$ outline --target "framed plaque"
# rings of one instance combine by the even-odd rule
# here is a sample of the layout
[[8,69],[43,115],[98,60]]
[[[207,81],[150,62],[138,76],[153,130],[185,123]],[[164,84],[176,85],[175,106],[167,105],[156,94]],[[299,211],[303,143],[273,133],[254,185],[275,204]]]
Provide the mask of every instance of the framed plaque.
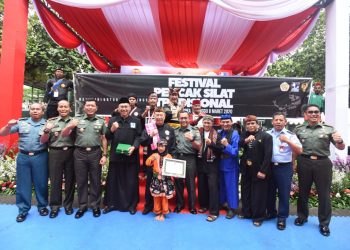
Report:
[[162,171],[162,175],[175,177],[180,178],[185,178],[186,176],[186,161],[182,160],[165,158],[164,157]]

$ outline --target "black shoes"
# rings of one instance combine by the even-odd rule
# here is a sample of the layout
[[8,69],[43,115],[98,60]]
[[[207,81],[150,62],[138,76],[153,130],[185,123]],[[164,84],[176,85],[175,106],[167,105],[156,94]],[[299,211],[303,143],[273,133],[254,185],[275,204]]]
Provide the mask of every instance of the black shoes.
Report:
[[19,214],[16,218],[16,222],[20,223],[21,222],[25,221],[27,216],[27,213],[23,213],[25,214]]
[[279,220],[277,223],[277,229],[280,230],[285,230],[286,226],[286,220]]
[[142,215],[146,215],[152,211],[154,209],[147,207],[145,207],[142,212]]
[[330,230],[328,226],[325,226],[319,225],[319,229],[321,234],[324,236],[328,237],[330,234]]
[[55,209],[51,210],[51,211],[49,215],[49,218],[56,218],[58,216],[59,210],[58,209]]
[[137,211],[136,210],[135,208],[131,208],[130,207],[129,212],[131,215],[135,215]]
[[70,215],[74,213],[72,212],[74,212],[72,208],[65,208],[65,213],[66,215]]
[[86,211],[87,210],[82,210],[80,209],[76,212],[75,217],[77,219],[78,219],[82,217],[83,217],[83,216]]
[[225,217],[226,219],[230,219],[234,218],[235,214],[235,213],[233,209],[229,209],[228,208],[227,213]]
[[185,208],[181,207],[176,206],[174,210],[175,213],[179,213]]
[[197,215],[197,210],[196,209],[192,209],[191,208],[190,213],[195,215],[196,213]]
[[93,216],[95,217],[99,217],[101,214],[101,212],[99,208],[97,208],[93,209],[92,213],[93,211]]
[[308,220],[303,218],[297,217],[294,222],[295,225],[298,226],[304,226],[302,225],[308,221]]
[[49,210],[46,208],[41,208],[39,211],[40,216],[47,216],[49,214]]
[[108,212],[115,211],[116,210],[114,206],[106,206],[103,211],[102,213],[105,214],[110,213]]

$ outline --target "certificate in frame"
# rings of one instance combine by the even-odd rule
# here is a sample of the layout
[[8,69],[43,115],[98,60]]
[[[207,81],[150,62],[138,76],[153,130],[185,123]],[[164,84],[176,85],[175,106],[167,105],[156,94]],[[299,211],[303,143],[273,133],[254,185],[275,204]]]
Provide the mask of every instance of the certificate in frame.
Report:
[[168,158],[164,158],[163,160],[162,175],[166,176],[170,176],[180,178],[185,178],[186,176],[186,161],[182,160]]

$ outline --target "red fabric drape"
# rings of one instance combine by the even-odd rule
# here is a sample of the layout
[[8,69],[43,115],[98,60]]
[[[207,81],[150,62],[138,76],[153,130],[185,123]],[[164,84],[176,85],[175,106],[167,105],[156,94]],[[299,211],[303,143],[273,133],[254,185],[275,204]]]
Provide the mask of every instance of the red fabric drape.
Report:
[[58,12],[66,22],[72,26],[88,43],[106,58],[114,65],[140,65],[137,61],[133,60],[128,54],[123,47],[109,25],[101,9],[84,9],[72,7],[67,7],[48,0],[52,8]]
[[[241,46],[228,62],[223,65],[221,69],[233,69],[233,74],[238,74],[246,71],[251,67],[262,60],[273,51],[273,49],[279,45],[287,37],[294,32],[295,27],[299,27],[298,24],[302,24],[304,20],[314,13],[318,9],[311,8],[299,14],[287,18],[265,22],[256,22],[244,41]],[[259,57],[258,62],[254,60]],[[256,55],[253,57],[250,55]]]
[[70,31],[64,24],[45,7],[43,5],[40,0],[34,0],[39,15],[41,20],[43,23],[48,33],[56,43],[63,47],[70,49],[76,48],[77,47],[81,44],[81,40],[77,38],[75,34]]
[[198,54],[204,20],[208,2],[207,0],[180,0],[176,1],[158,1],[159,15],[164,51],[164,53],[168,62],[175,67],[194,68],[198,67],[196,62]]
[[85,50],[88,57],[91,63],[98,71],[103,72],[110,72],[111,70],[111,69],[107,63],[99,56],[92,50],[87,46],[85,44]]

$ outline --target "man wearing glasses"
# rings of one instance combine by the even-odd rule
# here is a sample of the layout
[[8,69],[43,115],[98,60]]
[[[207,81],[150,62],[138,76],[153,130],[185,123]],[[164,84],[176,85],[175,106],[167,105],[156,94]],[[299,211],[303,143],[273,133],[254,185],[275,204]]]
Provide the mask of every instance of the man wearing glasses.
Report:
[[331,219],[331,211],[330,192],[332,177],[332,162],[328,157],[330,153],[329,147],[330,143],[334,144],[337,149],[342,150],[346,147],[345,146],[340,134],[331,126],[320,123],[320,108],[314,104],[310,104],[306,106],[304,115],[307,117],[307,123],[299,126],[295,129],[295,133],[299,139],[303,148],[303,152],[298,158],[297,170],[299,182],[299,196],[297,204],[297,210],[298,216],[295,220],[294,224],[301,227],[307,220],[309,212],[308,209],[308,196],[313,182],[315,183],[318,196],[319,207],[318,209],[319,227],[320,233],[324,236],[330,236],[329,224]]

